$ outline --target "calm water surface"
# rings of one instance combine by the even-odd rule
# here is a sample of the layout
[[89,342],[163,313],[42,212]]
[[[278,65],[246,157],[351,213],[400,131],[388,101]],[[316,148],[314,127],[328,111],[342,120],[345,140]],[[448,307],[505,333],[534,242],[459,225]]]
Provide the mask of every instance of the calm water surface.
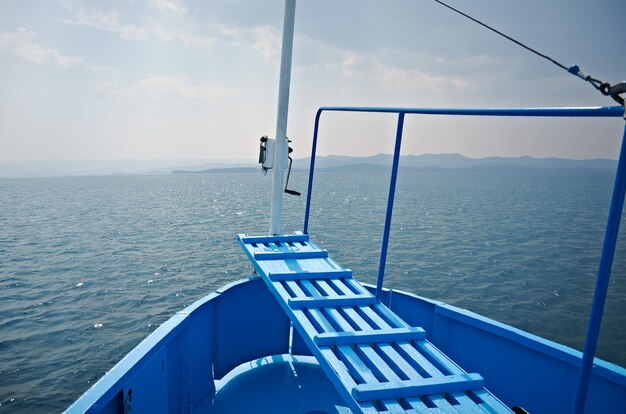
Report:
[[[178,310],[227,283],[248,276],[251,267],[233,238],[236,233],[265,234],[268,224],[269,181],[256,174],[217,174],[185,176],[123,176],[0,180],[0,412],[57,412],[64,409],[145,337]],[[611,174],[573,172],[445,173],[404,173],[399,179],[385,285],[460,306],[578,349],[582,347],[600,253],[612,182]],[[316,181],[310,228],[314,240],[328,250],[338,263],[355,271],[356,277],[365,282],[376,282],[388,178],[385,174],[318,174]],[[626,250],[621,242],[617,250],[599,348],[600,357],[626,366]],[[304,199],[287,196],[283,229],[301,230]],[[294,175],[292,188],[304,189],[306,176]]]

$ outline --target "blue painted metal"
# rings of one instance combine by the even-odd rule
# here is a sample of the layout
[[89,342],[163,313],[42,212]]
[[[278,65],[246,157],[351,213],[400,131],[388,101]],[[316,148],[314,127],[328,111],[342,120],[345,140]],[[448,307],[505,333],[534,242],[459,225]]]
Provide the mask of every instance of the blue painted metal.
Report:
[[[617,407],[626,407],[626,369],[593,358],[626,187],[623,143],[597,284],[584,359],[581,353],[463,310],[408,294],[382,289],[382,281],[375,287],[364,287],[353,279],[352,272],[337,265],[303,233],[270,238],[241,236],[240,241],[262,277],[235,283],[193,304],[167,321],[137,347],[68,409],[69,413],[121,413],[131,408],[135,412],[209,412],[216,390],[215,381],[223,378],[238,365],[259,357],[289,352],[312,353],[326,364],[322,367],[355,412],[430,412],[510,412],[500,400],[481,387],[468,392],[466,387],[482,384],[481,379],[460,369],[458,365],[483,375],[485,385],[509,406],[520,405],[537,414],[561,412],[569,405],[577,386],[586,392],[588,412],[614,412]],[[621,107],[453,110],[396,108],[348,108],[326,107],[317,112],[304,229],[307,233],[319,117],[323,110],[445,115],[617,117],[623,114]],[[414,395],[424,392],[442,392],[439,383],[444,383],[448,394]],[[297,329],[291,336],[287,313]],[[358,301],[374,302],[374,294],[383,303],[367,304]],[[277,302],[263,286],[263,282],[269,287]],[[426,337],[421,331],[410,326],[423,326]],[[259,407],[259,413],[276,411]],[[583,402],[575,408],[584,411],[584,396]],[[457,389],[461,379],[469,380]]]
[[399,112],[397,125],[393,159],[391,175],[389,188],[384,230],[382,242],[381,252],[377,282],[377,287],[376,296],[378,297],[381,293],[383,285],[389,237],[390,233],[397,177],[399,162],[404,121],[405,112]]
[[345,295],[346,297],[342,296],[334,297],[315,297],[293,298],[289,299],[288,302],[289,306],[293,309],[297,309],[329,307],[336,306],[340,307],[347,306],[371,305],[376,303],[376,298],[371,295]]
[[425,378],[418,380],[412,380],[374,384],[361,384],[356,386],[352,392],[354,398],[358,401],[366,401],[381,400],[391,398],[403,398],[410,397],[414,395],[428,395],[464,391],[470,389],[475,389],[483,387],[484,381],[480,375],[476,374],[457,374],[443,377],[433,378]]
[[[391,222],[401,143],[403,123],[405,114],[443,115],[460,116],[502,116],[527,117],[624,117],[624,109],[620,106],[609,107],[575,108],[531,108],[475,109],[401,108],[361,107],[323,107],[318,110],[315,120],[310,170],[304,221],[304,234],[308,233],[311,197],[320,117],[323,111],[348,112],[398,113],[398,121],[385,223],[376,289],[376,295],[380,300],[383,291],[384,275]],[[620,157],[603,250],[585,346],[585,352],[574,407],[574,414],[580,414],[584,411],[585,401],[590,373],[600,328],[603,310],[619,226],[626,188],[626,180],[623,176],[625,171],[623,155],[625,151],[626,129]]]
[[383,331],[366,331],[344,332],[328,332],[320,334],[314,336],[314,341],[317,346],[326,346],[349,345],[362,344],[383,343],[387,343],[395,341],[415,341],[425,339],[425,331],[420,327],[412,327],[408,328],[396,328]]
[[319,250],[303,251],[287,251],[259,252],[255,253],[255,260],[275,260],[298,259],[302,259],[323,258],[328,257],[328,253],[326,250],[318,249]]
[[384,273],[395,188],[401,143],[403,121],[406,114],[458,116],[537,117],[620,117],[624,115],[624,110],[622,106],[602,107],[541,108],[425,108],[383,107],[350,107],[326,106],[319,109],[316,113],[311,156],[304,221],[303,234],[309,234],[309,220],[315,162],[320,119],[322,112],[356,112],[379,113],[395,113],[399,116],[395,143],[388,201],[377,283],[377,296],[380,295],[384,280]]
[[[232,355],[222,352],[235,343],[224,340],[217,353],[214,340],[229,330],[238,331],[240,336],[229,336],[232,341],[243,341],[249,349],[258,348],[271,355],[284,349],[283,339],[277,341],[269,331],[278,322],[282,338],[288,337],[289,324],[264,318],[274,317],[257,310],[278,306],[274,297],[267,290],[261,277],[236,282],[196,302],[167,321],[140,344],[68,409],[68,413],[122,413],[128,390],[132,389],[133,413],[140,413],[141,398],[147,398],[166,407],[164,411],[177,412],[180,402],[180,367],[177,363],[182,355],[182,333],[188,331],[190,387],[192,412],[217,413],[226,405],[234,412],[251,412],[245,409],[237,411],[237,407],[251,407],[245,404],[229,406],[219,396],[219,390],[233,383],[229,396],[239,395],[235,387],[253,383],[256,370],[246,371],[239,382],[234,365],[227,375],[214,383],[211,373],[215,361],[228,357],[233,365]],[[561,412],[571,404],[582,356],[579,352],[461,309],[399,291],[386,290],[382,291],[385,299],[391,298],[391,310],[409,324],[426,328],[428,340],[462,366],[473,372],[480,372],[488,389],[509,406],[521,405],[534,414],[552,414]],[[626,369],[595,358],[592,369],[588,398],[588,412],[615,412],[615,407],[626,407]],[[339,403],[324,403],[308,409],[280,409],[281,405],[292,408],[303,395],[287,391],[295,399],[277,401],[274,393],[256,401],[255,413],[273,413],[308,412],[317,409],[335,413],[331,408]],[[383,325],[387,322],[370,307],[363,310],[342,309],[362,331],[372,323]],[[285,382],[284,372],[277,368],[274,379],[264,370],[259,370],[259,387],[271,381],[277,384]],[[291,347],[293,354],[302,355],[309,352],[298,332],[294,330]],[[387,352],[411,352],[406,343],[392,347],[378,342],[385,364],[392,363],[385,356]],[[258,325],[260,331],[268,331],[267,335],[248,331],[247,324]],[[266,363],[283,364],[284,357],[263,358]],[[445,404],[433,396],[426,398],[430,407]],[[309,401],[326,399],[327,393],[307,397]],[[342,279],[343,288],[354,292],[354,287],[347,288],[353,279]],[[244,365],[251,368],[259,366],[260,362],[254,360]],[[164,374],[167,378],[165,392],[162,383],[158,378]],[[482,400],[490,401],[490,393],[479,393]],[[376,286],[359,286],[373,294]],[[455,392],[455,398],[460,401],[468,397]],[[224,363],[220,363],[221,371],[230,369]],[[423,402],[411,401],[412,406],[419,407]],[[252,393],[246,393],[247,399],[252,400]],[[424,405],[421,410],[428,412],[429,408]],[[323,389],[333,388],[330,382]],[[217,388],[218,396],[213,395]]]
[[518,117],[618,117],[623,116],[624,111],[622,106],[600,107],[556,107],[534,108],[421,108],[399,107],[353,107],[331,106],[324,106],[319,109],[319,113],[326,111],[341,112],[395,113],[434,115],[467,116],[495,116]]
[[615,250],[620,224],[626,190],[626,126],[625,126],[612,197],[605,236],[594,294],[588,329],[584,347],[582,365],[573,412],[579,414],[584,412],[591,370],[599,336],[602,318]]
[[[350,276],[343,278],[323,278],[327,272],[333,275],[344,270],[328,257],[300,258],[298,251],[319,251],[309,240],[295,246],[268,235],[263,241],[239,235],[239,242],[254,266],[291,320],[301,338],[318,361],[337,390],[354,413],[405,412],[409,410],[425,410],[430,407],[436,407],[444,412],[453,410],[466,413],[479,412],[481,406],[491,413],[512,413],[509,409],[482,387],[482,378],[473,374],[469,375],[425,339],[422,328],[410,327]],[[268,250],[287,253],[282,260],[257,260],[258,254]],[[288,274],[301,271],[303,276],[272,279],[273,274]],[[246,243],[252,239],[256,243]]]
[[321,272],[313,272],[309,271],[295,272],[271,273],[267,276],[273,281],[286,280],[299,280],[304,279],[304,280],[327,279],[335,279],[352,278],[352,271],[348,269],[343,270],[333,270]]
[[[384,293],[390,297],[390,309],[411,324],[422,324],[430,341],[452,359],[468,370],[480,373],[485,379],[485,386],[509,406],[522,406],[532,414],[549,414],[565,412],[571,407],[583,353],[459,308],[404,292],[384,289]],[[626,369],[595,358],[593,365],[587,413],[615,412],[615,407],[626,407]],[[369,291],[374,292],[375,286],[366,285]]]
[[238,365],[259,358],[270,355],[287,353],[289,348],[289,330],[290,324],[288,319],[280,307],[275,301],[269,302],[264,299],[268,296],[272,297],[262,284],[251,284],[241,284],[235,289],[221,290],[216,309],[218,318],[213,322],[215,331],[213,372],[215,379],[220,379]]
[[317,142],[319,127],[320,116],[325,109],[321,108],[317,112],[315,117],[314,130],[312,144],[312,155],[310,159],[309,177],[307,189],[307,196],[306,201],[304,221],[303,228],[303,233],[308,235],[308,226],[309,220],[312,191],[313,183],[313,172],[315,168],[315,156],[317,148]]
[[[276,236],[275,239],[278,242],[303,242],[308,240],[308,236],[301,234],[292,234],[288,235]],[[247,237],[245,240],[246,243],[254,244],[255,243],[262,243],[267,237]]]
[[239,365],[262,356],[287,353],[290,323],[259,277],[233,283],[198,301],[179,312],[154,331],[66,410],[68,414],[85,413],[123,413],[125,405],[132,408],[134,413],[160,413],[193,411],[213,398],[216,389],[214,380],[219,379]]

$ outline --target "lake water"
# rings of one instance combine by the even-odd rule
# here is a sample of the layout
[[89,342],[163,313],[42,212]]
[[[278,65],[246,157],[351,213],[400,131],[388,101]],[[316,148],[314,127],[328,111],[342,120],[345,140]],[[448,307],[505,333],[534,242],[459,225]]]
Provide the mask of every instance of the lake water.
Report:
[[[251,268],[234,239],[235,233],[266,234],[268,224],[269,179],[249,174],[216,174],[212,175],[122,176],[0,180],[0,412],[58,412],[65,408],[153,330],[180,309],[229,282],[248,276]],[[398,184],[385,285],[456,305],[581,350],[595,281],[613,178],[602,172],[538,172],[462,173],[446,172],[401,174]],[[326,249],[339,264],[352,269],[359,280],[374,283],[377,273],[388,181],[386,174],[317,174],[310,227],[313,240]],[[626,366],[626,250],[622,242],[617,250],[598,352],[601,358]],[[305,199],[287,196],[283,225],[285,231],[301,230]],[[304,191],[306,176],[295,174],[289,186]]]

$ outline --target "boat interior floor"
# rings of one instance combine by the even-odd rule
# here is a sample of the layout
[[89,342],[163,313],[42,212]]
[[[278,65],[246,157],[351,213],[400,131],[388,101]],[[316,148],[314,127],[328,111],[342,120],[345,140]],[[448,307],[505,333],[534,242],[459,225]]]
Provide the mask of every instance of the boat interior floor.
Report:
[[212,401],[208,401],[194,412],[202,414],[248,413],[289,414],[347,414],[351,413],[315,359],[309,356],[278,355],[263,358],[241,365],[221,380],[216,382],[217,391]]

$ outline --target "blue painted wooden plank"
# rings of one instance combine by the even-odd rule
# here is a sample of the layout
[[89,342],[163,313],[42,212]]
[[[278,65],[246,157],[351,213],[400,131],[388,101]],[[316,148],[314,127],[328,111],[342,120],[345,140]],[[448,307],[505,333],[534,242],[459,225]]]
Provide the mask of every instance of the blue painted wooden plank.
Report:
[[458,402],[458,409],[460,409],[463,414],[485,414],[485,411],[476,404],[470,397],[465,394],[460,392],[459,392],[449,394]]
[[396,366],[398,370],[402,371],[408,378],[413,379],[417,379],[422,377],[405,358],[399,353],[394,349],[393,345],[389,344],[382,343],[377,345],[381,352],[381,356],[383,357],[388,364]]
[[440,366],[440,368],[444,374],[460,374],[464,371],[454,362],[439,350],[427,341],[422,341],[414,344],[419,351],[425,355],[436,365]]
[[363,414],[380,414],[380,411],[375,407],[373,403],[366,402],[359,405],[362,410]]
[[[422,378],[406,359],[399,354],[391,345],[382,343],[377,345],[382,352],[381,357],[389,364],[393,364],[410,379]],[[371,330],[371,324],[360,316],[361,315],[354,309],[349,309],[344,311],[357,325],[361,330]],[[407,398],[406,401],[412,409],[411,411],[417,413],[432,413],[426,405],[420,398]],[[371,308],[366,308],[372,312]]]
[[[309,281],[325,296],[330,297],[347,296],[346,295],[342,295],[340,294],[331,287],[327,280],[317,280],[313,281]],[[351,296],[353,295],[348,295]]]
[[454,406],[449,403],[448,400],[441,395],[436,394],[434,395],[426,396],[422,399],[430,405],[435,407],[437,407],[433,409],[439,414],[460,414],[458,413],[466,414],[462,408],[458,406]]
[[[398,344],[398,349],[402,356],[422,375],[422,373],[432,377],[446,375],[441,371],[416,349],[414,345],[408,342],[402,342]],[[381,316],[372,309],[374,307],[365,307],[360,308],[367,317],[372,319],[377,325],[387,328],[392,327]]]
[[480,398],[484,402],[478,405],[488,413],[495,414],[510,414],[511,412],[502,402],[487,391],[483,389],[474,391],[474,394]]
[[408,411],[413,414],[431,414],[432,412],[431,410],[421,399],[417,398],[410,397],[405,399],[410,406],[412,410]]
[[386,409],[385,414],[387,413],[392,414],[407,414],[407,411],[403,408],[401,404],[394,400],[389,400],[391,401],[385,401],[383,402]]
[[[329,279],[328,282],[334,289],[340,292],[345,295],[363,293],[361,292],[352,291],[346,283],[349,280],[354,280],[351,278],[347,279]],[[364,292],[367,293],[369,292]]]
[[[407,383],[404,378],[414,379],[418,377],[442,377],[442,372],[454,374],[457,370],[466,376],[452,361],[423,339],[416,339],[417,343],[410,343],[405,337],[394,345],[378,341],[356,344],[356,352],[349,346],[340,344],[336,347],[337,355],[329,348],[316,342],[316,337],[323,338],[373,335],[365,332],[391,328],[404,328],[408,331],[412,331],[404,321],[384,306],[375,302],[375,297],[351,277],[352,272],[343,269],[328,257],[327,251],[320,249],[311,242],[303,241],[296,245],[284,245],[299,242],[282,238],[272,240],[271,236],[247,240],[260,244],[255,247],[240,241],[244,250],[294,323],[306,342],[342,395],[354,402],[349,403],[354,411],[372,414],[379,412],[390,413],[400,412],[417,413],[436,411],[453,413],[457,409],[465,414],[477,414],[480,409],[471,398],[459,391],[450,393],[459,404],[453,405],[441,395],[423,396],[438,408],[429,409],[420,398],[406,397],[401,404],[392,397],[381,398],[376,405],[367,401],[358,402],[350,397],[350,391],[357,388],[351,384],[369,385],[395,383]],[[476,392],[486,394],[494,404],[501,404],[484,389]],[[340,329],[347,333],[331,333]],[[421,361],[425,366],[419,366],[415,360]],[[312,303],[321,306],[308,308]],[[336,367],[343,367],[343,371],[338,372]],[[479,403],[489,409],[488,403]],[[313,260],[307,260],[302,257],[307,256]],[[287,306],[294,304],[295,308]]]
[[352,306],[369,305],[376,302],[376,298],[374,296],[357,295],[353,296],[329,297],[314,297],[290,299],[288,302],[289,306],[293,309],[312,308],[331,307]]
[[323,356],[337,374],[338,378],[346,389],[353,389],[356,383],[351,375],[350,376],[349,370],[344,363],[337,358],[333,351],[327,348],[328,349],[321,349],[320,351]]
[[253,253],[253,258],[258,261],[267,260],[279,260],[302,259],[308,259],[327,258],[328,254],[327,250],[312,250],[308,251],[302,250],[296,251],[280,251],[258,252]]
[[[314,317],[318,318],[317,313],[323,318],[329,320],[327,321],[336,327],[341,331],[354,331],[354,329],[343,317],[335,307],[329,307],[324,313],[319,309],[314,308],[309,310]],[[328,293],[329,286],[323,282],[321,287],[310,281],[304,280],[300,282],[304,291],[310,296],[316,298],[327,298],[322,296],[322,293]],[[338,297],[335,291],[333,292],[336,298]],[[336,331],[333,328],[331,332]],[[321,289],[322,286],[326,289]]]
[[374,312],[373,307],[369,306],[357,307],[358,311],[373,328],[384,329],[391,328],[391,326],[378,315]]
[[356,280],[354,278],[352,279],[346,279],[346,284],[347,284],[353,289],[357,292],[363,294],[369,293],[369,291],[364,287]]
[[348,269],[343,270],[315,271],[290,272],[278,273],[271,273],[268,275],[269,279],[273,281],[286,280],[303,280],[324,279],[340,279],[345,278],[352,277],[352,271]]
[[[406,360],[419,374],[433,377],[445,375],[413,346],[415,345],[408,342],[401,342],[396,345],[400,353]],[[392,326],[376,312],[374,311],[373,307],[364,307],[359,308],[367,318],[371,319],[375,324],[383,328],[389,328]]]
[[389,322],[391,326],[396,327],[408,327],[409,325],[403,320],[388,308],[380,303],[378,303],[373,306],[374,311],[380,315],[384,319]]
[[302,289],[306,292],[308,297],[311,297],[320,298],[325,296],[321,290],[311,281],[307,280],[303,280],[299,282],[302,287]]
[[300,287],[297,282],[293,281],[286,281],[285,284],[296,296],[294,297],[299,298],[304,298],[308,296]]
[[274,286],[275,291],[276,289],[276,293],[280,298],[284,302],[288,301],[291,297],[291,296],[287,290],[283,285],[279,283],[275,283]]
[[463,391],[482,388],[484,381],[479,374],[458,374],[442,377],[427,378],[419,380],[413,380],[394,382],[388,382],[376,384],[370,383],[357,385],[352,389],[352,394],[356,401],[372,401],[390,398],[398,398]]
[[354,308],[358,315],[364,320],[366,324],[372,327],[372,329],[387,329],[392,327],[386,322],[380,323],[378,315],[373,311],[371,306],[361,306]]
[[241,234],[237,236],[243,243],[248,244],[272,243],[283,242],[309,242],[309,236],[305,234],[280,235],[274,236],[248,236]]
[[[381,344],[379,347],[381,351],[380,356],[384,361],[388,365],[398,372],[401,372],[411,379],[423,380],[423,376],[418,373],[390,344]],[[432,395],[427,397],[433,405],[439,409],[441,413],[458,414],[457,407],[453,406],[447,399],[440,395]],[[414,401],[411,405],[421,406]],[[463,409],[463,414],[470,414]],[[378,365],[382,364],[379,362],[374,362]],[[393,381],[390,377],[389,381]]]
[[331,323],[330,323],[319,309],[310,309],[306,311],[308,311],[312,318],[318,325],[322,331],[321,333],[326,332],[331,332],[335,331],[335,330]]
[[[396,371],[384,361],[372,347],[368,345],[359,345],[354,348],[356,353],[364,363],[370,367],[377,377],[386,382],[390,381],[395,382],[403,381],[405,378],[400,377],[401,373]],[[396,397],[390,396],[387,398],[394,398]]]
[[324,272],[343,271],[349,269],[344,269],[334,263],[330,257],[322,260],[318,260],[300,261],[298,264],[298,271],[303,272]]
[[345,307],[347,308],[342,308],[342,310],[348,320],[358,328],[358,330],[365,331],[376,331],[377,329],[371,325],[360,316],[356,309],[359,308],[349,308]]
[[313,325],[309,319],[302,310],[297,310],[293,312],[294,317],[301,326],[305,334],[309,337],[313,337],[318,334],[318,329]]
[[407,342],[398,344],[398,350],[420,374],[424,376],[430,376],[434,377],[448,374],[448,372],[443,372],[415,348],[415,345]]
[[[411,413],[420,414],[418,413],[431,414],[429,410],[425,404],[418,400],[411,402],[407,401],[410,407],[411,407],[420,411],[414,410],[405,411],[403,407],[394,399],[380,401],[380,404],[385,413],[392,412]],[[349,319],[361,330],[372,330],[369,324],[360,317],[354,309],[350,308],[342,308],[342,310]],[[351,326],[343,316],[339,315],[335,317],[337,323],[349,332],[352,331]],[[375,360],[371,362],[370,367],[378,372],[381,378],[385,377],[376,366],[381,365]],[[338,312],[335,308],[328,311],[331,315],[335,312]],[[369,348],[365,345],[360,345],[360,347]],[[399,378],[396,376],[391,377],[394,379]],[[362,408],[363,403],[359,404]],[[370,347],[369,351],[372,351]],[[374,380],[371,377],[370,380]]]
[[370,383],[378,384],[379,382],[378,378],[373,373],[370,368],[365,365],[350,346],[345,345],[336,347],[336,354],[341,361],[345,364],[351,374],[359,384]]
[[325,309],[330,321],[335,323],[334,324],[339,327],[338,331],[350,332],[354,332],[355,330],[353,326],[341,315],[340,311],[336,308],[328,308]]
[[[271,273],[285,272],[289,268],[287,262],[284,260],[267,260],[265,261],[258,261],[256,262],[258,266],[266,276]],[[266,253],[265,251],[260,253]],[[258,254],[259,252],[255,253]]]
[[[371,368],[377,371],[380,378],[390,377],[389,373],[386,375],[381,372],[381,361],[375,359],[371,361],[368,367],[352,348],[344,346],[340,346],[338,350],[343,360],[345,360],[352,369],[351,372],[363,382],[374,383],[378,382],[377,376],[373,374]],[[385,399],[380,402],[386,413],[390,413],[394,412],[401,413],[406,413],[403,407],[394,399]],[[359,345],[356,350],[361,350],[361,352],[373,352],[370,346],[363,345]],[[398,377],[391,373],[391,378],[398,379]],[[426,407],[422,403],[422,407]]]
[[425,331],[421,328],[398,328],[394,329],[369,331],[341,332],[331,333],[325,333],[314,336],[315,343],[319,346],[328,346],[358,344],[366,344],[392,342],[420,340],[425,337]]

